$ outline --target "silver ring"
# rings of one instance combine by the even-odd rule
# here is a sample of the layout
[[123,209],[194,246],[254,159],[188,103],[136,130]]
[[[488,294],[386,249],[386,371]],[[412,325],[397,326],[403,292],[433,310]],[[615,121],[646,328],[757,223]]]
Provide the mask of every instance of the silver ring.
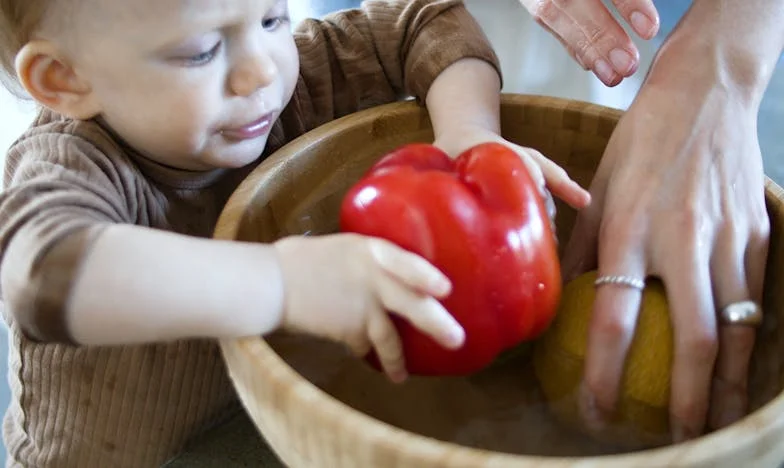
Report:
[[614,284],[626,286],[641,290],[645,289],[645,280],[643,279],[628,276],[618,275],[606,275],[597,277],[593,285],[598,286],[606,284]]
[[746,300],[741,302],[732,303],[720,310],[719,319],[722,324],[728,325],[759,326],[762,322],[763,316],[761,307],[753,301]]

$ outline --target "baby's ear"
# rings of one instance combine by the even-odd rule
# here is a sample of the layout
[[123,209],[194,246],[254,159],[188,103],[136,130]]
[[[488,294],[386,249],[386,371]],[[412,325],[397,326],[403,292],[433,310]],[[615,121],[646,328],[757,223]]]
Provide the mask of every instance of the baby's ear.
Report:
[[21,83],[32,98],[56,112],[74,119],[85,120],[92,118],[99,114],[101,110],[93,93],[90,84],[77,74],[61,50],[50,41],[42,40],[36,40],[25,44],[17,55],[15,64],[17,74]]

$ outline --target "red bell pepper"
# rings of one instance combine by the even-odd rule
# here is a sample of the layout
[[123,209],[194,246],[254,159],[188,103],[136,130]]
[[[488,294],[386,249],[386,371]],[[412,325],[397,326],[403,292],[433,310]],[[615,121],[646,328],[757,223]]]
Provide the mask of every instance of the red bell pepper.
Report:
[[[397,316],[391,316],[401,336],[408,373],[415,375],[467,375],[486,367],[503,351],[540,335],[553,319],[561,293],[560,268],[556,243],[542,197],[526,167],[514,151],[498,143],[484,143],[468,150],[453,160],[431,144],[412,144],[399,148],[381,159],[348,191],[341,206],[340,223],[342,231],[384,238],[425,258],[447,275],[453,283],[452,293],[441,302],[466,330],[466,342],[459,350],[447,350]],[[378,368],[374,355],[368,359]]]

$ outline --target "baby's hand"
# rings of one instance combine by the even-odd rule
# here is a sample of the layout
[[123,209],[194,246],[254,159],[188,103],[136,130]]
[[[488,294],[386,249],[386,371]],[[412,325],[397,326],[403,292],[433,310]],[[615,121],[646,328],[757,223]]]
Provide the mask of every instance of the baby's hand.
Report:
[[324,337],[344,343],[358,356],[365,356],[373,347],[384,370],[393,382],[401,382],[407,377],[401,340],[388,313],[393,313],[401,317],[445,347],[452,349],[461,347],[465,338],[464,330],[436,299],[449,295],[451,288],[450,280],[424,259],[385,240],[352,234],[336,234],[316,237],[289,237],[275,243],[282,271],[285,295],[282,328]]
[[462,152],[476,145],[487,142],[498,142],[514,150],[522,159],[534,180],[541,188],[541,192],[547,203],[549,215],[554,216],[554,206],[548,190],[574,208],[579,209],[586,207],[590,202],[590,194],[578,184],[569,177],[565,170],[535,149],[523,147],[507,141],[496,133],[479,126],[472,126],[452,130],[441,134],[434,144],[452,157],[456,157]]

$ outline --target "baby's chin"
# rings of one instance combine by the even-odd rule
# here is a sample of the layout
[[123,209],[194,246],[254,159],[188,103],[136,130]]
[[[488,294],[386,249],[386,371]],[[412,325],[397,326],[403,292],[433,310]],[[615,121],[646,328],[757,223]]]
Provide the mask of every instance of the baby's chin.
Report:
[[244,167],[257,161],[264,152],[268,138],[268,134],[264,136],[248,140],[238,141],[224,141],[213,151],[209,151],[200,158],[203,163],[210,168],[216,169],[220,168],[225,169],[236,169]]

